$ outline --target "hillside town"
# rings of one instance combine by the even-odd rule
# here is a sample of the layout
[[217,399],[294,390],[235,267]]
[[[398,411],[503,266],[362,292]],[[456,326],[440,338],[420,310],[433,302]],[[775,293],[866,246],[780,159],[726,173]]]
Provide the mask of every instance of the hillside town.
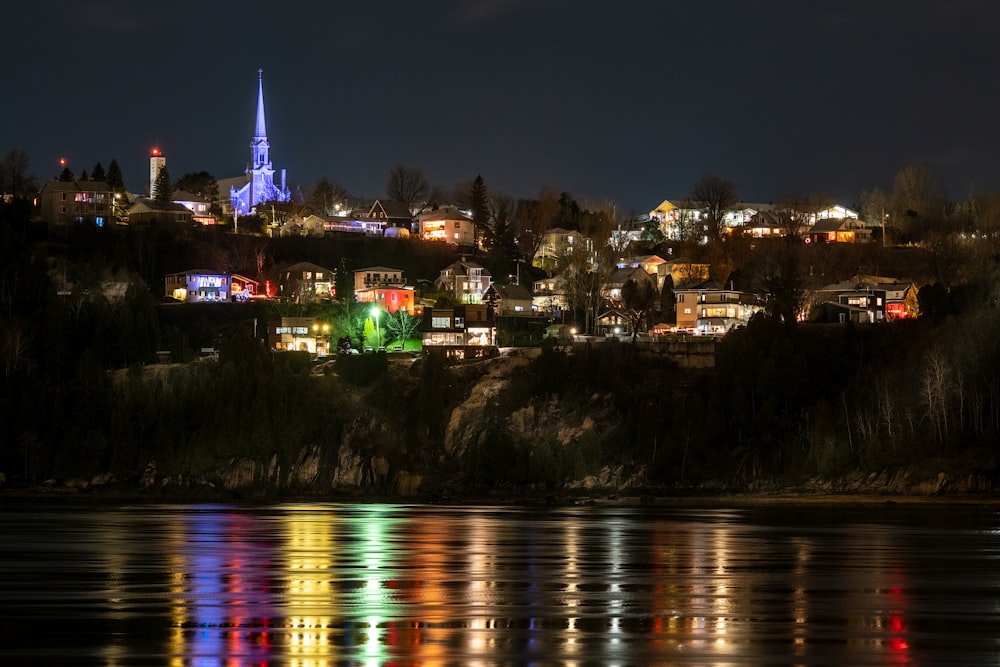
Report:
[[[650,193],[648,210],[624,214],[616,203],[577,201],[571,193],[544,187],[532,198],[492,192],[482,174],[450,188],[430,186],[419,168],[398,165],[389,172],[383,196],[358,198],[324,177],[307,192],[271,165],[260,73],[250,158],[242,176],[218,179],[204,171],[172,178],[165,150],[151,149],[147,182],[130,189],[116,160],[38,180],[25,153],[13,148],[0,161],[0,219],[4,224],[3,337],[6,413],[18,444],[0,462],[23,480],[102,475],[235,486],[261,484],[438,490],[449,473],[471,486],[592,484],[595,476],[611,486],[709,483],[744,488],[789,477],[856,475],[927,454],[977,458],[964,486],[991,486],[995,465],[981,458],[1000,423],[1000,400],[993,371],[995,312],[1000,300],[1000,197],[980,192],[951,202],[928,164],[902,166],[889,193],[876,188],[860,193],[858,205],[817,194],[742,202],[736,184],[710,173],[697,178],[686,194]],[[333,481],[301,477],[318,455]],[[333,464],[329,450],[352,460]]]

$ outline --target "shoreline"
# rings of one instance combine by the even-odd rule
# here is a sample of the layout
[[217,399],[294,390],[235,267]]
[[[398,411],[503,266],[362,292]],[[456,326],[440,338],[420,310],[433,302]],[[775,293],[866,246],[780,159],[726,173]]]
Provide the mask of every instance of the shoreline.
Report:
[[433,506],[477,506],[570,507],[574,506],[655,508],[781,505],[999,505],[1000,496],[994,492],[941,494],[820,492],[814,493],[797,489],[752,492],[742,491],[726,492],[642,490],[622,492],[609,489],[584,492],[540,491],[533,490],[521,492],[502,490],[447,494],[418,494],[407,496],[349,490],[324,493],[280,493],[270,490],[172,489],[147,491],[132,485],[112,485],[84,488],[36,485],[28,487],[0,487],[0,502],[28,500],[111,503],[260,505],[289,503],[384,504],[403,504]]

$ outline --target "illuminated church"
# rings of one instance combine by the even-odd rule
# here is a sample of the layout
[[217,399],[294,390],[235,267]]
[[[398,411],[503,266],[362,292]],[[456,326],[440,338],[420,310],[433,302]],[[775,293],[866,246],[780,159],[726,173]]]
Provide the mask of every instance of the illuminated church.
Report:
[[240,216],[249,214],[255,206],[262,202],[275,201],[285,202],[290,200],[290,192],[286,185],[285,169],[281,170],[280,184],[275,182],[272,164],[269,158],[269,143],[267,139],[262,86],[262,70],[258,70],[259,78],[255,133],[251,143],[251,161],[246,170],[246,182],[240,187],[230,186],[230,204],[234,213]]

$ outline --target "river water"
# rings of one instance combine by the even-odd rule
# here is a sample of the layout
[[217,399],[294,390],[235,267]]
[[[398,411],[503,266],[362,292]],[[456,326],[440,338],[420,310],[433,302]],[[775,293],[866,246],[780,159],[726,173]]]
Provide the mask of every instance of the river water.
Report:
[[7,665],[455,665],[982,665],[1000,662],[1000,505],[831,504],[516,507],[312,503],[260,505],[127,504],[8,499],[0,503],[0,664]]

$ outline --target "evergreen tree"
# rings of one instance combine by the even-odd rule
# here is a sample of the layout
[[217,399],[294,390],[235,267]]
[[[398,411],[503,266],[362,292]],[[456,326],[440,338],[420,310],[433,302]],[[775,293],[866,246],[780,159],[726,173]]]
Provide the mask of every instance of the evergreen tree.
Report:
[[472,185],[470,193],[470,205],[474,227],[475,241],[474,245],[477,249],[483,245],[483,241],[487,236],[489,232],[489,205],[487,188],[481,175],[478,174]]
[[124,192],[126,189],[123,179],[123,175],[119,165],[115,159],[112,159],[108,168],[105,180],[113,192]]
[[172,201],[173,191],[173,187],[171,182],[169,173],[165,165],[158,172],[153,188],[155,193],[154,199],[159,203],[168,203]]
[[340,265],[335,273],[335,287],[336,299],[342,306],[345,312],[349,312],[355,303],[354,280],[353,273],[348,270],[345,259],[341,258]]
[[89,176],[86,170],[82,170],[79,181],[85,181],[90,180]]
[[674,287],[674,283],[672,275],[668,273],[665,277],[660,295],[659,304],[659,315],[662,322],[676,324],[676,296],[673,291]]
[[91,180],[96,181],[106,181],[107,177],[106,173],[103,167],[100,162],[97,162],[94,167],[91,174]]
[[74,175],[67,165],[61,172],[58,180],[62,182],[70,182],[74,181]]

